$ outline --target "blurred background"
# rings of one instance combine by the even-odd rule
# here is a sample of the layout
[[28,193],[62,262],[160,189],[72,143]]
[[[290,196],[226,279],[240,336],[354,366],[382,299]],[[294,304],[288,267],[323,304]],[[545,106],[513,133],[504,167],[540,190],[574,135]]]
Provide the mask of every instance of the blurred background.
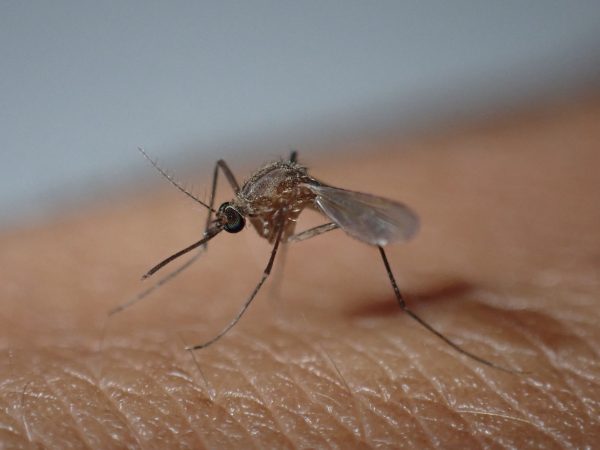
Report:
[[106,2],[19,2],[6,0],[0,6],[0,146],[3,168],[0,180],[0,228],[6,228],[79,205],[91,199],[110,195],[150,172],[135,148],[141,146],[175,172],[193,157],[194,164],[205,169],[197,178],[207,180],[218,157],[253,161],[253,166],[287,153],[292,146],[314,155],[329,146],[371,134],[405,133],[482,117],[494,116],[594,90],[600,78],[600,1],[400,1],[358,2],[354,1]]

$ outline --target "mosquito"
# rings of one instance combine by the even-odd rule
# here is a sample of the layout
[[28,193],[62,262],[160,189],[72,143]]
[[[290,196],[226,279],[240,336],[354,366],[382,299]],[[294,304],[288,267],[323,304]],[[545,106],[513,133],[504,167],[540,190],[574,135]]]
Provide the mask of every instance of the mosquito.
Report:
[[[150,277],[171,262],[195,249],[206,250],[208,242],[222,232],[237,233],[243,230],[248,222],[262,238],[266,239],[272,246],[270,257],[259,281],[234,318],[217,334],[206,342],[186,348],[191,351],[205,348],[219,340],[237,324],[255,298],[270,274],[277,254],[281,244],[294,243],[307,240],[339,228],[351,237],[376,248],[380,255],[396,299],[401,310],[423,327],[460,353],[482,364],[505,371],[513,372],[464,349],[437,330],[408,307],[395,279],[384,247],[390,244],[408,241],[416,235],[419,229],[419,218],[409,207],[396,201],[373,195],[330,186],[311,176],[307,168],[297,161],[297,151],[292,151],[288,160],[281,160],[268,163],[253,173],[241,186],[226,162],[220,159],[214,167],[210,199],[208,204],[197,198],[158,165],[143,149],[138,149],[160,174],[183,193],[208,210],[205,230],[201,239],[161,261],[143,275],[143,279]],[[144,298],[154,290],[190,266],[199,257],[199,252],[193,258],[132,299],[110,311],[111,315]],[[328,222],[295,234],[296,220],[306,208],[317,211],[327,218]],[[215,198],[220,170],[234,191],[234,198],[215,209]]]

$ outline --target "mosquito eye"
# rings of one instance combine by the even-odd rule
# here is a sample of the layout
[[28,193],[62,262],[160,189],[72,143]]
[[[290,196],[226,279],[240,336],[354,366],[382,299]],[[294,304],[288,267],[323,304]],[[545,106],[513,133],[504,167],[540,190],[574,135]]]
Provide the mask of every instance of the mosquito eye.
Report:
[[228,205],[221,210],[226,216],[227,221],[224,227],[225,231],[232,233],[236,233],[242,230],[245,226],[245,220],[243,216],[234,208]]

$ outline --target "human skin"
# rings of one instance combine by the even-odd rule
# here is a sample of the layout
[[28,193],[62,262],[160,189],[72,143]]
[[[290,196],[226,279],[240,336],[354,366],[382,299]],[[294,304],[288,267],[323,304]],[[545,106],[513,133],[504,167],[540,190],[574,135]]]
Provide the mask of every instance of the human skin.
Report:
[[[327,159],[301,158],[314,176],[334,186],[372,193],[405,202],[420,215],[422,228],[413,242],[386,247],[397,280],[411,308],[456,343],[493,363],[527,373],[507,373],[482,365],[456,352],[399,310],[377,250],[354,240],[338,230],[287,247],[285,270],[278,259],[272,276],[239,324],[222,340],[192,355],[183,346],[208,340],[231,319],[260,277],[271,250],[249,227],[237,235],[219,234],[193,267],[144,301],[108,319],[105,312],[153,282],[138,279],[155,262],[198,239],[206,213],[165,183],[162,190],[132,193],[35,226],[5,232],[0,239],[1,346],[0,373],[0,448],[506,448],[592,448],[600,434],[600,305],[600,101],[594,100],[430,136],[379,139],[351,147],[361,152],[333,153]],[[325,221],[314,214],[299,223],[299,230]],[[243,180],[249,173],[233,161],[229,163]],[[208,187],[210,168],[200,168],[205,180],[195,185]],[[219,200],[226,200],[232,193],[223,183]]]

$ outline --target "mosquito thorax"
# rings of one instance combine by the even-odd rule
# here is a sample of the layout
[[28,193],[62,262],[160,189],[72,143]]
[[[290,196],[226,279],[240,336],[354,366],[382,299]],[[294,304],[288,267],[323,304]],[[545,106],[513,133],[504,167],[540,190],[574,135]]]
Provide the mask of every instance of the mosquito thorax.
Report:
[[245,226],[245,219],[241,213],[229,202],[224,202],[219,208],[218,212],[218,216],[223,219],[224,224],[223,229],[230,233],[237,233],[241,231]]

